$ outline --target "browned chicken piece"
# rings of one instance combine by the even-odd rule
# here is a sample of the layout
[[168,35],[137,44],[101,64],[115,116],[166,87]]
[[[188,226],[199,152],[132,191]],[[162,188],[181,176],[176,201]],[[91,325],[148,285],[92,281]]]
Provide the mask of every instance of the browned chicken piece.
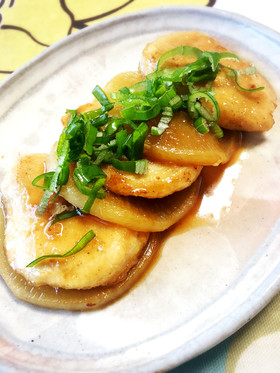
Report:
[[[266,89],[255,92],[247,92],[240,90],[234,82],[234,78],[228,76],[228,69],[222,69],[218,75],[213,85],[213,90],[216,94],[215,97],[219,104],[221,113],[218,123],[221,127],[232,130],[251,131],[265,131],[270,129],[274,125],[273,112],[276,107],[276,95],[272,88],[263,76],[259,73],[253,74],[240,74],[239,78],[239,82],[242,87],[249,89],[263,86]],[[185,45],[193,46],[205,51],[223,52],[227,50],[220,43],[220,42],[205,34],[194,31],[187,31],[185,32],[177,32],[167,35],[162,36],[147,45],[143,51],[139,69],[142,73],[146,75],[152,72],[156,69],[157,61],[163,53],[178,46]],[[176,68],[194,61],[194,58],[182,57],[174,57],[166,61],[164,67],[172,67]],[[248,62],[224,59],[220,63],[235,69],[244,71],[251,66]]]
[[102,168],[107,176],[105,185],[107,189],[117,194],[128,196],[134,196],[148,198],[161,198],[186,188],[192,184],[196,180],[200,173],[202,168],[201,166],[182,166],[171,164],[165,164],[153,162],[149,162],[148,167],[148,172],[143,175],[138,175],[131,173],[117,170],[112,165],[104,165]]
[[[5,209],[7,221],[5,233],[5,245],[6,255],[11,267],[28,281],[37,286],[46,285],[68,289],[84,289],[111,284],[121,281],[126,276],[128,271],[138,262],[149,236],[149,233],[137,232],[121,226],[108,223],[100,220],[91,215],[77,216],[52,225],[49,225],[53,210],[63,207],[64,199],[58,200],[49,205],[47,212],[42,216],[37,216],[35,212],[43,193],[41,189],[34,188],[31,183],[32,179],[37,175],[43,172],[43,167],[46,154],[24,156],[19,160],[14,170],[7,176],[3,186]],[[50,258],[31,268],[26,267],[31,261],[43,255],[56,254],[62,255],[72,248],[77,241],[91,229],[96,233],[95,238],[87,244],[86,248],[75,254],[64,258]]]
[[[195,206],[199,196],[200,180],[198,180],[189,187],[162,198],[148,199],[139,197],[118,195],[109,191],[106,192],[106,197],[102,199],[97,198],[91,208],[89,213],[103,220],[113,223],[121,225],[130,229],[145,232],[157,232],[164,231],[177,222]],[[80,192],[77,187],[73,178],[71,170],[69,179],[66,185],[61,188],[60,195],[69,203],[82,209],[88,197]],[[56,154],[53,147],[49,155],[46,163],[48,171],[55,170],[57,163]]]

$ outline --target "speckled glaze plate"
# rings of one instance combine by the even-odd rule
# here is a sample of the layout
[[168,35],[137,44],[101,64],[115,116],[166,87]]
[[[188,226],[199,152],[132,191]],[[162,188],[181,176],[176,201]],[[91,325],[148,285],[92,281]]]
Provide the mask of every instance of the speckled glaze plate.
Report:
[[[211,223],[193,227],[168,239],[155,266],[142,282],[124,297],[105,309],[84,313],[49,310],[33,306],[16,299],[7,288],[4,282],[0,281],[0,372],[152,372],[169,369],[207,350],[237,330],[262,309],[280,288],[280,193],[280,148],[279,109],[275,113],[276,126],[264,135],[246,135],[246,146],[238,161],[228,168],[213,193],[203,199],[200,214],[212,216]],[[67,108],[74,108],[91,100],[91,90],[97,84],[103,85],[118,72],[137,69],[143,47],[159,35],[176,30],[196,30],[206,32],[219,39],[229,48],[250,61],[269,79],[279,97],[280,38],[278,34],[245,18],[210,8],[209,7],[160,7],[127,15],[92,26],[76,33],[51,47],[2,83],[0,87],[0,135],[1,177],[20,154],[48,151],[60,132],[59,120]]]

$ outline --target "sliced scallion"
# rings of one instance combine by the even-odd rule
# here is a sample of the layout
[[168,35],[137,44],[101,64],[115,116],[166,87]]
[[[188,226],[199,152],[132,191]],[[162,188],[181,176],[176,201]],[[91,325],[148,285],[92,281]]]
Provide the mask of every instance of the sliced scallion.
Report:
[[96,98],[99,102],[100,104],[106,108],[106,111],[110,111],[114,106],[113,103],[110,102],[107,96],[101,87],[97,85],[93,90],[92,93]]
[[162,111],[162,116],[157,126],[152,126],[151,129],[151,134],[154,135],[162,135],[164,132],[169,126],[169,124],[172,119],[173,115],[173,111],[171,107],[170,106],[166,106],[164,109],[163,113]]
[[208,128],[206,119],[202,117],[198,117],[194,122],[194,126],[199,133],[204,134],[209,132],[209,128]]
[[[88,198],[82,210],[82,212],[87,213],[89,213],[92,206],[96,198],[98,198],[98,194],[102,188],[105,183],[106,179],[105,177],[97,180],[94,184],[91,191],[88,196]],[[102,192],[99,197],[102,196],[106,197],[105,196]]]
[[178,55],[188,57],[194,57],[198,58],[201,54],[203,52],[197,48],[189,46],[180,46],[166,52],[160,57],[158,61],[156,70],[160,70],[164,63],[169,59],[173,57]]
[[55,215],[51,221],[51,225],[53,225],[61,221],[72,218],[72,217],[79,216],[81,215],[81,211],[77,208],[72,209],[74,210],[69,211],[65,211],[59,214]]
[[[47,189],[48,185],[49,185],[52,178],[54,174],[54,172],[47,172],[42,174],[37,176],[37,177],[33,179],[32,184],[34,186],[43,189]],[[38,182],[42,180],[43,178],[43,185],[38,185]]]
[[[199,117],[200,115],[208,121],[217,121],[220,115],[220,111],[219,106],[216,100],[213,95],[208,92],[199,92],[201,91],[191,94],[188,98],[188,104],[187,102],[188,111],[189,115],[194,119]],[[211,113],[210,110],[205,106],[204,106],[201,100],[203,100],[210,103],[211,105]]]
[[264,87],[262,86],[254,88],[248,89],[245,88],[240,85],[238,81],[238,75],[239,75],[237,71],[236,70],[232,68],[227,66],[221,65],[222,68],[226,68],[226,69],[230,70],[230,71],[234,76],[235,83],[238,87],[241,90],[247,92],[254,92],[259,91],[264,89]]
[[222,128],[215,122],[211,123],[210,124],[210,128],[211,130],[218,139],[222,138],[224,135]]
[[148,165],[148,160],[144,159],[139,160],[135,161],[123,161],[116,159],[115,158],[112,162],[112,165],[117,169],[121,171],[123,171],[138,174],[145,174],[147,173]]
[[56,258],[64,258],[75,254],[82,250],[95,236],[95,233],[91,230],[85,234],[77,243],[73,248],[64,254],[54,254],[46,255],[39,257],[31,262],[25,267],[33,267],[42,261],[47,259]]
[[124,109],[120,112],[123,117],[131,120],[140,121],[147,121],[157,116],[160,112],[160,107],[158,103],[157,103],[153,105],[153,106],[146,109],[138,109],[134,107],[129,107]]

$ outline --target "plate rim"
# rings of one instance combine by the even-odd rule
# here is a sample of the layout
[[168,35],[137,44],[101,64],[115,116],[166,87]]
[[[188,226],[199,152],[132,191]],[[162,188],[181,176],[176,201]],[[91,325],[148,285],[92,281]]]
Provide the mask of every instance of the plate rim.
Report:
[[[194,11],[206,15],[214,14],[232,19],[238,19],[238,21],[248,23],[268,34],[274,39],[275,37],[279,38],[279,33],[246,17],[229,12],[213,8],[194,6],[160,6],[142,10],[118,16],[87,27],[71,35],[69,35],[58,41],[25,64],[0,83],[0,91],[4,91],[14,84],[14,81],[29,73],[33,66],[45,62],[43,61],[61,48],[73,43],[87,35],[97,30],[101,31],[116,24],[141,18],[145,16],[151,17],[159,13],[170,13],[170,11]],[[168,359],[168,366],[163,363],[162,358],[158,361],[151,361],[141,368],[154,369],[170,369],[186,361],[186,356],[189,359],[198,355],[225,339],[225,337],[231,335],[265,307],[280,289],[280,262],[275,271],[267,276],[268,288],[263,294],[261,290],[263,282],[260,287],[255,289],[256,297],[254,302],[243,302],[240,306],[236,308],[235,313],[227,314],[224,318],[227,327],[224,330],[223,336],[217,337],[210,343],[204,345],[204,349],[198,348],[198,341],[201,340],[201,335],[197,337],[197,341],[193,341],[192,352],[188,354],[181,349],[185,346],[182,345],[180,351],[177,351],[173,358],[164,359],[165,363]],[[254,263],[261,258],[263,253],[260,247],[257,252],[248,263],[245,269],[241,273],[243,277],[255,275],[251,272],[254,268]],[[238,313],[240,321],[233,327],[227,320]],[[237,288],[240,282],[240,275],[232,285],[232,289]],[[207,309],[216,305],[223,296],[222,293]],[[257,308],[257,304],[262,305]],[[215,324],[211,328],[215,329]],[[228,290],[224,293],[228,294]],[[280,41],[276,40],[280,44]]]

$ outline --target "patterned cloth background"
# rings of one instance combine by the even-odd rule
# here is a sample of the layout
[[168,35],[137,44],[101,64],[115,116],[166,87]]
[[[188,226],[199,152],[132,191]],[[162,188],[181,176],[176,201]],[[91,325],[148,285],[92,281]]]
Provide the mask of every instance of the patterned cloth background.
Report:
[[81,0],[83,1],[72,0],[0,0],[0,23],[1,27],[0,38],[0,80],[4,79],[9,73],[15,70],[33,57],[58,40],[76,31],[101,20],[121,14],[155,6],[172,4],[180,5],[190,3],[196,5],[204,5],[211,4],[211,1],[203,0],[192,1],[180,0],[175,1],[161,0],[108,0],[104,1],[92,0]]
[[[179,5],[186,4],[206,6],[219,6],[228,10],[244,12],[245,9],[256,9],[256,1],[215,1],[199,0],[195,1],[181,0],[174,1],[162,0],[108,0],[104,1],[92,0],[0,0],[0,80],[4,79],[12,72],[49,46],[65,36],[94,23],[120,14],[160,5]],[[280,373],[280,293],[258,316],[233,336],[211,350],[195,359],[184,364],[171,371],[176,373]],[[272,6],[272,1],[267,1],[266,6],[266,11],[268,3]],[[275,0],[273,5],[278,6]],[[275,17],[271,23],[275,22]]]

